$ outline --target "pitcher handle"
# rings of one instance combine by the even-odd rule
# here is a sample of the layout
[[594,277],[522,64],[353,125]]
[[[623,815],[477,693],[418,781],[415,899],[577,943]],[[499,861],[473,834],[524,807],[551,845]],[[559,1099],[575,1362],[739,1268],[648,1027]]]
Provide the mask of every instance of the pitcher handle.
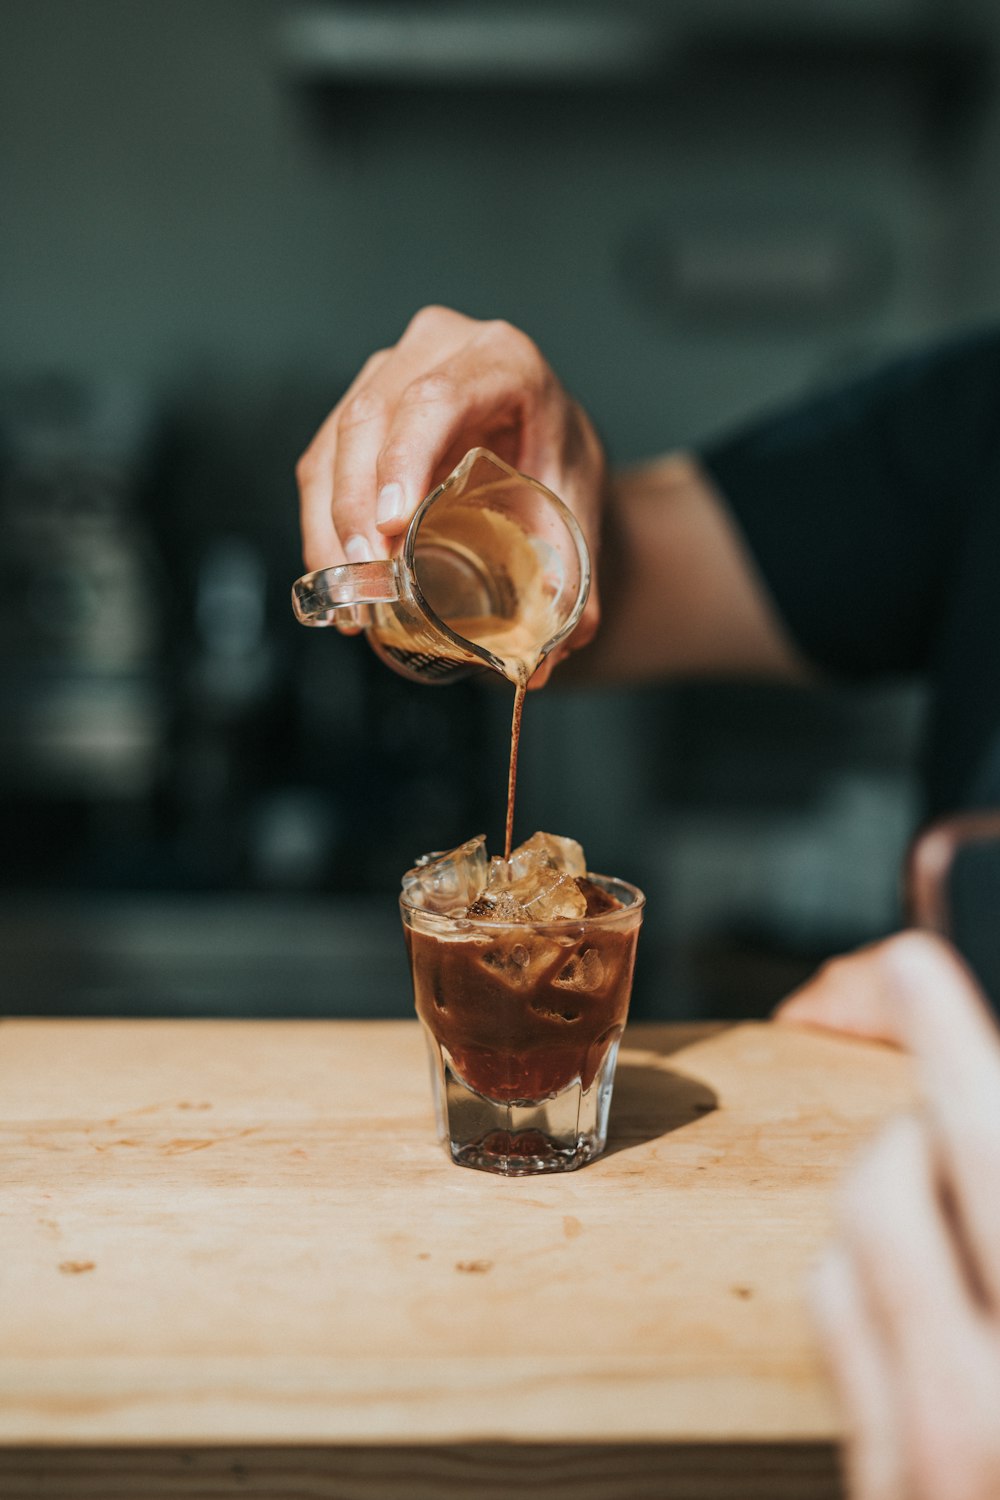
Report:
[[314,571],[299,578],[292,586],[292,603],[295,616],[302,624],[320,627],[350,621],[351,613],[360,605],[393,602],[400,597],[399,560],[394,558],[362,563],[346,564]]
[[949,891],[949,880],[957,857],[963,849],[980,842],[1000,840],[1000,810],[984,810],[961,813],[942,818],[923,829],[911,846],[904,868],[904,897],[907,917],[911,924],[953,939],[955,934]]

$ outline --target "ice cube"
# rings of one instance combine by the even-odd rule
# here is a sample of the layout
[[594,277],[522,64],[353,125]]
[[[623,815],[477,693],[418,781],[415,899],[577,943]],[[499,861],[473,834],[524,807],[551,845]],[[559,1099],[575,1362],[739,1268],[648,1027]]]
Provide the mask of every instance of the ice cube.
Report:
[[489,860],[485,885],[487,894],[494,897],[501,891],[509,889],[514,878],[511,863],[499,856],[495,856]]
[[523,908],[528,918],[533,921],[550,921],[580,918],[585,915],[587,902],[575,880],[571,876],[559,874],[528,900],[523,900]]
[[564,950],[548,939],[528,929],[516,935],[500,932],[483,947],[479,957],[480,962],[493,978],[498,979],[510,989],[529,989],[540,984],[544,984],[564,958]]
[[498,857],[487,860],[484,836],[478,836],[449,851],[425,855],[403,878],[403,891],[410,903],[437,914],[453,916],[467,915],[473,919],[498,922],[553,921],[577,919],[585,915],[588,904],[574,876],[586,869],[582,848],[573,840],[538,832],[515,850],[509,861]]
[[513,858],[509,861],[496,860],[491,863],[490,877],[496,889],[503,889],[513,892],[521,902],[526,902],[539,894],[554,882],[557,873],[539,853],[533,852],[519,858],[516,864]]
[[466,915],[480,920],[504,923],[519,923],[526,922],[530,919],[519,901],[508,890],[497,893],[485,893],[468,907]]
[[498,858],[490,860],[485,898],[496,902],[502,895],[514,898],[528,919],[536,921],[552,921],[582,917],[586,910],[586,900],[573,877],[554,867],[551,850],[537,842],[548,835],[537,835],[516,851],[509,861]]
[[596,948],[587,948],[571,957],[553,981],[555,985],[572,990],[588,992],[598,989],[604,981],[604,964]]
[[464,915],[469,905],[477,899],[486,886],[487,866],[485,835],[478,835],[452,850],[424,855],[403,877],[402,886],[407,900],[422,909],[443,915]]
[[538,831],[511,853],[510,863],[514,871],[514,879],[518,878],[522,864],[527,856],[532,863],[537,856],[552,869],[571,876],[580,877],[586,875],[586,863],[582,846],[574,839]]

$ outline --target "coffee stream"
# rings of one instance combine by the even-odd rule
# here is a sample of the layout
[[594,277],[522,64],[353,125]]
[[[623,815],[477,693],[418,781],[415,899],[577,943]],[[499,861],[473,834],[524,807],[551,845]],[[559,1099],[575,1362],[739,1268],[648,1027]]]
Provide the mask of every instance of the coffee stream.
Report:
[[504,859],[509,861],[512,845],[513,825],[518,755],[522,716],[527,684],[521,680],[515,686],[515,692],[511,732],[511,743],[508,774],[507,805],[505,828]]
[[508,773],[504,857],[509,860],[512,844],[517,767],[521,726],[527,683],[542,659],[542,646],[553,630],[552,620],[539,611],[532,621],[511,621],[492,618],[461,618],[448,620],[449,625],[459,633],[485,647],[502,665],[502,675],[515,687],[511,731],[511,743]]
[[510,654],[511,640],[489,639],[486,632],[481,632],[476,636],[503,664],[503,676],[514,686],[514,699],[511,726],[511,737],[507,784],[507,796],[504,843],[504,858],[509,860],[512,844],[518,758],[523,711],[528,681],[541,660],[537,644],[523,655]]
[[[456,502],[450,506],[440,505],[425,523],[415,559],[418,578],[428,603],[455,634],[489,652],[501,673],[515,688],[511,735],[504,854],[508,859],[511,851],[519,738],[527,682],[542,660],[545,646],[557,629],[552,588],[540,556],[525,533],[509,517],[486,506]],[[480,559],[474,568],[468,558]]]

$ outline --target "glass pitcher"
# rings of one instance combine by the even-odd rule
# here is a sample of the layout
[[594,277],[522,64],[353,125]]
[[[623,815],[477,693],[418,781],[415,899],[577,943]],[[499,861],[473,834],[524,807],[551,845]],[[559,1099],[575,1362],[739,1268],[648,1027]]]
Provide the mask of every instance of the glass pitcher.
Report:
[[302,624],[324,626],[343,622],[362,626],[374,651],[394,670],[415,681],[444,684],[485,666],[517,682],[528,677],[541,660],[573,630],[581,615],[590,586],[590,556],[578,523],[561,501],[541,483],[517,471],[487,449],[470,450],[450,475],[422,501],[411,520],[398,557],[326,568],[301,577],[292,588],[293,611]]

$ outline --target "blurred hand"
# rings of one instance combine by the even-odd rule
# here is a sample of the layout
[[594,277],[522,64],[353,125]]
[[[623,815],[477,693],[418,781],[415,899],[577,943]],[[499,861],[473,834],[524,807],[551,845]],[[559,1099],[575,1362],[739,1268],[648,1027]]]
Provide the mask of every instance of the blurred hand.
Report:
[[[603,450],[584,411],[566,392],[529,337],[502,321],[478,321],[446,308],[431,306],[418,311],[396,346],[373,353],[319,430],[297,465],[304,556],[307,570],[387,556],[402,536],[417,505],[455,466],[471,447],[482,445],[551,488],[577,517],[591,549],[595,578],[584,614],[561,654],[592,639],[600,616],[595,565],[600,537],[600,516],[607,480]],[[550,658],[535,676],[533,687],[546,679],[554,663]]]
[[884,1131],[849,1177],[842,1199],[837,1236],[814,1274],[813,1304],[845,1420],[847,1477],[852,1500],[995,1500],[1000,1494],[1000,1038],[977,987],[949,945],[927,934],[909,932],[832,964],[781,1008],[781,1021],[800,1021],[892,1040],[912,1051],[922,1083],[923,1108],[919,1116],[897,1119]]
[[900,1030],[900,1010],[894,986],[888,983],[883,959],[896,938],[887,943],[876,943],[828,961],[800,988],[778,1005],[772,1018],[780,1023],[801,1024],[900,1046],[904,1045]]

